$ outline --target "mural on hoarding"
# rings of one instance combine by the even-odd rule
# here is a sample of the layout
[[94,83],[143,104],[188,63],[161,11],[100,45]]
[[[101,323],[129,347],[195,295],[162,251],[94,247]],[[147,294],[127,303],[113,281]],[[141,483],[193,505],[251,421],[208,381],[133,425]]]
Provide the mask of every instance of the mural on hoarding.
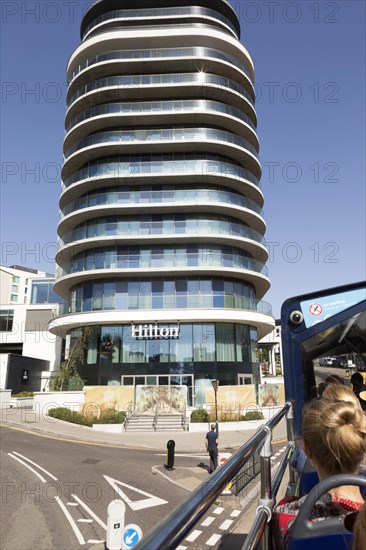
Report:
[[262,407],[279,406],[277,405],[283,404],[284,397],[280,394],[280,385],[270,384],[263,384],[258,386],[258,405]]
[[179,415],[183,414],[186,408],[187,398],[187,386],[152,386],[136,385],[136,407],[140,414],[149,415],[155,415],[157,406],[159,415],[169,414],[170,415],[179,414]]

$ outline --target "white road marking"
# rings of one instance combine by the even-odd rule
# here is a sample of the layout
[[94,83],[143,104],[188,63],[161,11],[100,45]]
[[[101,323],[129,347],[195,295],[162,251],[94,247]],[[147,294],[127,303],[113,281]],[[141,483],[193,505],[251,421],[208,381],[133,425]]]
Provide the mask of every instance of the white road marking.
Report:
[[94,521],[91,519],[84,518],[80,518],[76,521],[84,523],[91,523]]
[[61,509],[64,513],[70,524],[80,544],[81,545],[85,544],[85,541],[78,527],[72,518],[68,510],[61,500],[60,497],[56,496],[54,498],[59,505]]
[[38,464],[34,462],[33,461],[17,452],[13,451],[13,454],[18,456],[37,467],[38,469],[42,471],[50,477],[55,481],[57,481],[57,478],[54,476],[48,471],[42,467]]
[[67,506],[78,506],[78,503],[74,502],[76,503],[70,502],[69,503],[68,501]]
[[77,495],[73,494],[71,496],[75,499],[77,503],[81,505],[87,512],[103,529],[107,530],[107,527],[105,523],[88,507]]
[[[168,504],[168,501],[162,499],[132,486],[105,475],[103,476],[106,480],[113,488],[116,492],[130,507],[134,511],[161,505]],[[143,495],[149,497],[141,500],[136,500],[132,501],[122,490],[119,486],[125,487],[134,493],[139,493]]]
[[214,511],[213,513],[217,515],[220,515],[224,510],[224,508],[222,507],[217,507]]
[[210,538],[210,539],[207,540],[206,545],[211,546],[216,546],[214,545],[218,543],[217,542],[222,538],[222,536],[217,534],[213,534]]
[[233,520],[228,519],[226,520],[220,525],[219,529],[222,530],[227,530],[233,522]]
[[234,510],[230,515],[230,517],[234,517],[234,518],[239,516],[241,513],[241,511],[239,510]]
[[215,519],[214,517],[210,516],[206,518],[201,524],[201,526],[208,527]]
[[176,547],[176,549],[174,550],[187,550],[187,547],[185,546],[179,545],[181,546]]
[[46,479],[33,468],[16,456],[15,457],[12,453],[8,453],[8,455],[19,462],[24,466],[33,472],[42,482],[46,483]]
[[87,543],[92,544],[106,543],[105,542],[105,540],[97,540],[89,539],[87,542]]
[[198,530],[194,530],[185,540],[189,542],[193,542],[199,537],[202,532],[203,531]]

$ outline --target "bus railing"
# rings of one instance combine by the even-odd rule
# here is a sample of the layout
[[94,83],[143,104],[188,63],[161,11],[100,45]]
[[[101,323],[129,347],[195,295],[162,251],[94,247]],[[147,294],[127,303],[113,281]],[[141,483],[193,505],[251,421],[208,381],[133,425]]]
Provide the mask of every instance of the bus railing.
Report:
[[[211,475],[208,481],[199,486],[181,506],[167,518],[153,531],[135,547],[139,550],[174,550],[221,494],[225,488],[252,457],[260,447],[264,444],[261,454],[261,500],[263,506],[267,500],[267,493],[272,494],[271,471],[270,460],[267,456],[271,451],[271,443],[272,431],[277,425],[291,410],[291,403],[286,403],[283,408],[279,411],[248,440],[235,454]],[[260,506],[255,523],[260,535],[258,539],[266,530],[266,525],[269,516],[265,508]],[[258,519],[262,515],[266,522]]]

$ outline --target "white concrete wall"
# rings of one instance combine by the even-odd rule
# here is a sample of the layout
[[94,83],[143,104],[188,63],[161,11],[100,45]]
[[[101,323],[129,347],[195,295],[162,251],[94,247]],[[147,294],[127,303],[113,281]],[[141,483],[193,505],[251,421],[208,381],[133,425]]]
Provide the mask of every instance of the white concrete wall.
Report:
[[66,407],[72,410],[79,412],[84,401],[84,391],[71,391],[67,392],[35,392],[33,400],[33,411],[42,415],[47,415],[48,410],[52,408],[62,407]]
[[7,408],[10,406],[11,398],[11,390],[0,390],[0,408]]
[[0,354],[0,389],[5,389],[7,375],[8,363],[8,354]]

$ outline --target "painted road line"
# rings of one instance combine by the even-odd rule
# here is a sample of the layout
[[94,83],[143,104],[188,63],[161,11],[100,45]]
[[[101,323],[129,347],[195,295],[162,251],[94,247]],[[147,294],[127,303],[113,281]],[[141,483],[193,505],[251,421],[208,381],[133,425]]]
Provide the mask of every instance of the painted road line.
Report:
[[8,453],[8,455],[19,462],[24,466],[34,473],[41,481],[45,483],[47,482],[46,479],[33,468],[16,456],[15,457],[12,453]]
[[174,550],[187,550],[187,547],[185,546],[179,545],[181,546],[176,547],[176,549]]
[[210,539],[207,540],[206,545],[211,546],[215,546],[217,543],[222,537],[222,536],[217,534],[213,534],[210,538]]
[[184,539],[188,542],[193,542],[199,537],[202,532],[203,531],[198,530],[194,530],[189,536]]
[[233,520],[228,519],[226,520],[220,525],[219,529],[221,530],[225,530],[225,531],[230,527],[233,522]]
[[72,528],[80,544],[81,545],[85,544],[85,541],[77,525],[72,518],[68,510],[61,500],[60,497],[56,496],[54,498],[59,505],[61,509],[64,513]]
[[[168,504],[168,501],[164,500],[160,498],[135,487],[117,480],[108,476],[104,475],[103,476],[106,480],[112,487],[115,491],[122,499],[122,500],[128,504],[133,511],[141,510],[143,509],[161,505]],[[130,494],[136,495],[138,493],[143,495],[148,498],[133,501],[121,490],[120,485],[128,489]]]
[[214,517],[210,516],[206,518],[201,524],[201,526],[208,527],[215,519]]
[[71,495],[76,501],[76,502],[82,506],[86,511],[103,529],[107,530],[107,527],[105,523],[88,507],[77,495],[73,494]]
[[78,503],[74,502],[69,502],[68,501],[67,506],[78,506]]
[[217,515],[220,515],[224,510],[224,508],[222,507],[217,507],[214,511],[213,513]]
[[91,519],[84,518],[80,518],[76,521],[84,523],[91,523],[94,521]]
[[105,540],[98,540],[90,539],[86,542],[89,544],[94,544],[105,543]]
[[42,467],[38,464],[34,462],[33,461],[17,452],[13,451],[13,454],[18,456],[37,467],[40,470],[46,474],[50,477],[55,481],[57,481],[57,478],[54,476],[48,471]]
[[231,512],[230,517],[234,517],[234,518],[238,517],[241,513],[241,511],[239,510],[235,510]]

